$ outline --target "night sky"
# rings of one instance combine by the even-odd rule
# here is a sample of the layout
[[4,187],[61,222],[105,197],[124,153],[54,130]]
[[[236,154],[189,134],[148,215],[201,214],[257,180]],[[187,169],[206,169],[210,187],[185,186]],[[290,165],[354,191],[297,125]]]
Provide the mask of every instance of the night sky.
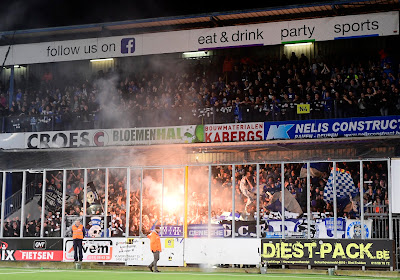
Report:
[[310,1],[290,0],[286,1],[278,0],[255,1],[249,0],[243,1],[212,1],[208,0],[188,1],[138,0],[125,1],[117,0],[102,1],[86,0],[71,0],[67,1],[53,0],[0,0],[0,31],[4,31],[28,29],[51,27],[97,23],[150,18],[189,15],[217,12],[254,9],[287,5],[293,5],[302,3],[325,2],[320,0],[314,1]]

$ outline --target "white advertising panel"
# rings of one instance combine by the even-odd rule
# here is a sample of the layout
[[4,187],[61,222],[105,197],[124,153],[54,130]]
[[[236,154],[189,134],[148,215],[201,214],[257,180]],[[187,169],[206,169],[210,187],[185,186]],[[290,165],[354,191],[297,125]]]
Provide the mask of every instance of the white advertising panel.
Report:
[[[5,65],[42,63],[62,61],[83,60],[101,58],[133,56],[203,50],[217,48],[226,48],[244,46],[253,46],[272,45],[301,40],[322,41],[349,38],[398,35],[399,16],[397,11],[391,12],[344,16],[258,24],[178,31],[143,34],[87,39],[15,45],[11,46]],[[2,46],[0,50],[0,60],[3,61],[9,46]]]
[[[160,259],[157,264],[160,266],[184,266],[184,253],[184,238],[161,238],[162,251],[160,254]],[[128,238],[128,248],[130,257],[127,260],[126,265],[149,265],[153,260],[153,255],[150,249],[150,240],[147,238]]]
[[263,140],[264,130],[264,123],[244,123],[224,124],[208,125],[204,125],[204,139],[206,143],[215,142],[226,142],[249,141],[259,141]]
[[362,234],[364,234],[364,237],[368,239],[372,237],[372,219],[364,220],[363,227],[361,224],[361,220],[350,219],[346,219],[346,232],[345,236],[346,238],[355,239],[360,239],[362,238]]
[[[127,243],[125,238],[101,238],[97,239],[83,239],[83,262],[126,262],[129,257],[129,252],[127,247]],[[64,256],[63,260],[67,262],[74,261],[73,238],[64,238]]]
[[[125,263],[128,265],[149,265],[153,259],[153,255],[150,250],[149,238],[97,238],[95,239],[83,239],[83,262],[110,262]],[[164,266],[183,266],[183,251],[184,243],[183,238],[161,238],[162,251],[160,255],[160,259],[157,265]],[[64,253],[63,260],[66,262],[70,262],[74,261],[73,238],[64,238]]]
[[322,41],[348,38],[372,36],[386,36],[398,34],[398,12],[390,12],[388,13],[382,13],[336,17],[313,19],[291,21],[271,23],[224,27],[211,29],[202,29],[190,31],[193,45],[192,49],[208,49],[237,46],[268,45],[273,45],[288,42],[309,40],[312,41]]
[[186,263],[204,264],[210,266],[217,264],[241,264],[252,265],[259,264],[260,260],[260,251],[261,241],[257,238],[243,238],[227,239],[217,238],[213,239],[199,238],[189,238],[185,240],[185,251],[184,251]]
[[392,213],[399,214],[400,212],[400,204],[396,201],[400,196],[400,159],[392,159],[391,162],[391,177],[392,185],[388,187],[392,187],[392,191],[390,197],[390,204],[392,208]]
[[25,138],[23,133],[3,133],[5,134],[0,134],[0,148],[3,149],[7,150],[8,149],[21,149],[25,148],[25,143],[24,145]]

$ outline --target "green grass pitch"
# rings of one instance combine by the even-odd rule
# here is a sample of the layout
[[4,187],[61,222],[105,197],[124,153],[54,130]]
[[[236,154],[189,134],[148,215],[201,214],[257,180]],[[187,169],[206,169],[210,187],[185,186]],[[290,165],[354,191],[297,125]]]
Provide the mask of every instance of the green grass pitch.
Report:
[[129,271],[107,270],[65,270],[43,269],[19,268],[0,268],[0,279],[3,280],[9,279],[16,280],[99,280],[172,280],[213,280],[252,279],[250,280],[265,279],[277,280],[284,279],[313,280],[335,280],[375,280],[400,279],[400,277],[392,278],[378,277],[363,277],[341,276],[316,275],[298,274],[262,274],[228,273],[196,272],[169,272],[153,273],[145,271]]

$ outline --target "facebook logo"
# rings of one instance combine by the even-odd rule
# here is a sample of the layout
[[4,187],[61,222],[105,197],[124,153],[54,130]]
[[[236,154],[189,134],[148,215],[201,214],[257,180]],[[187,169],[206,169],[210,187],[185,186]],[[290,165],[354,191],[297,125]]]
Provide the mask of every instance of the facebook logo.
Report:
[[135,51],[135,39],[133,38],[123,38],[121,41],[121,53],[134,53]]

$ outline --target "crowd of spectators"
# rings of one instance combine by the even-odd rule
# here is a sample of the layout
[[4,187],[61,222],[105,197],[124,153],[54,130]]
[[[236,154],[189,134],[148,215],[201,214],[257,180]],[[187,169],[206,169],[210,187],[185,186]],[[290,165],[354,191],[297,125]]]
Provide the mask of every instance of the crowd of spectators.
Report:
[[368,162],[363,164],[363,171],[364,193],[364,205],[367,207],[366,210],[367,213],[388,213],[389,200],[388,195],[388,181],[387,164],[381,162],[377,163],[373,162]]
[[[400,83],[398,67],[390,58],[343,62],[333,61],[319,57],[311,60],[304,55],[298,56],[294,51],[290,57],[270,58],[227,57],[221,62],[206,63],[200,62],[189,67],[172,67],[168,65],[155,69],[150,66],[133,73],[118,71],[101,72],[90,80],[71,82],[61,87],[55,78],[43,80],[40,86],[33,88],[18,89],[10,109],[5,94],[0,95],[0,114],[12,120],[11,127],[20,131],[85,129],[94,128],[159,126],[206,123],[269,121],[375,116],[383,116],[399,113],[400,108],[399,89]],[[297,114],[297,104],[310,104],[310,114]]]
[[[256,165],[235,165],[235,212],[237,219],[254,221],[257,217],[256,193],[257,175],[259,179],[260,219],[275,219],[278,212],[282,213],[282,207],[274,202],[274,196],[281,191],[281,165],[273,164],[262,164],[257,174]],[[162,192],[160,176],[156,171],[149,171],[144,180],[142,196],[140,192],[140,174],[131,177],[129,236],[138,236],[143,232],[148,232],[155,223],[163,221],[163,225],[183,225],[183,207],[168,205],[165,198],[161,200]],[[388,213],[387,162],[367,161],[363,163],[364,198],[364,214]],[[126,216],[126,169],[110,169],[109,179],[107,215],[107,231],[110,236],[120,237],[125,236]],[[211,198],[211,222],[216,224],[224,220],[232,219],[232,165],[212,166]],[[53,203],[62,197],[62,172],[47,172],[44,230],[44,237],[56,237],[61,235],[61,204]],[[209,177],[205,167],[191,176],[200,176],[189,185],[188,210],[188,224],[208,224],[208,185],[196,184]],[[299,213],[290,213],[287,218],[300,217],[307,212],[307,183],[301,172],[304,165],[300,163],[292,164],[284,164],[285,189],[289,192],[285,194],[285,200],[295,199],[299,206]],[[90,217],[99,216],[104,217],[105,193],[105,169],[100,169],[88,170],[87,203],[86,208],[87,230],[91,227],[89,223]],[[83,216],[83,200],[84,188],[83,171],[79,169],[67,172],[65,215],[73,217]],[[328,165],[327,169],[318,176],[311,177],[310,186],[310,207],[313,217],[333,216],[333,205],[324,201],[324,190],[328,180],[332,166]],[[27,213],[22,234],[26,237],[40,237],[41,219],[31,219],[31,213]],[[20,237],[21,220],[18,217],[4,221],[4,237]],[[360,188],[360,168],[358,162],[338,162],[337,167],[348,171],[353,179],[354,184]],[[338,217],[359,218],[360,212],[339,210]],[[42,196],[41,182],[37,184],[36,195],[40,197],[36,210],[41,214]],[[179,194],[179,184],[167,185],[163,195],[168,195],[168,189]],[[142,231],[140,232],[140,217],[142,213]],[[175,205],[180,205],[179,198],[173,201]]]
[[[156,222],[160,223],[162,217],[163,225],[183,225],[183,207],[173,207],[169,209],[167,204],[161,214],[161,201],[162,190],[159,175],[156,171],[149,171],[144,181],[142,196],[140,192],[140,176],[131,176],[129,236],[140,236],[140,216],[142,212],[142,232],[148,232]],[[388,213],[387,171],[387,164],[383,162],[368,161],[363,163],[364,201],[364,214]],[[126,169],[112,169],[109,173],[108,206],[107,210],[108,222],[107,230],[110,236],[120,237],[125,236],[126,216]],[[232,165],[221,165],[212,167],[211,198],[211,222],[215,224],[232,218]],[[255,165],[235,165],[235,206],[236,218],[242,220],[257,220],[256,196],[251,196],[244,191],[242,181],[246,177],[249,181],[246,185],[246,190],[253,194],[257,194],[257,171]],[[281,166],[274,164],[260,165],[259,174],[260,211],[259,217],[266,220],[276,218],[276,213],[283,211],[280,207],[273,203],[274,195],[281,191]],[[208,224],[208,186],[201,186],[194,183],[208,178],[206,167],[203,171],[196,171],[197,176],[205,178],[193,181],[193,185],[189,184],[188,211],[188,224]],[[105,169],[100,169],[88,170],[87,203],[87,222],[94,216],[104,217],[105,193]],[[300,163],[284,165],[285,188],[297,202],[301,209],[300,213],[292,213],[287,218],[299,217],[307,211],[307,203],[306,178],[301,177],[301,171],[304,165]],[[67,173],[66,203],[65,208],[67,216],[76,217],[83,215],[83,199],[84,189],[83,170],[74,170]],[[333,215],[333,205],[324,201],[323,193],[330,174],[331,165],[318,176],[312,177],[310,183],[310,207],[313,217],[320,217],[323,213],[327,218]],[[61,235],[61,205],[45,201],[44,237],[56,237]],[[24,222],[23,236],[28,237],[40,237],[41,219],[30,219],[32,214],[28,213]],[[17,217],[12,219],[7,219],[4,224],[4,237],[20,237],[21,220]],[[53,194],[60,190],[62,195],[62,172],[49,172],[47,178],[47,190],[52,190]],[[360,187],[360,168],[358,162],[337,163],[337,167],[348,171],[351,175],[356,186]],[[358,212],[344,211],[338,211],[338,217],[359,218],[359,209]],[[41,181],[37,186],[36,195],[42,197]],[[40,198],[37,208],[40,214],[42,202]],[[58,197],[49,195],[46,191],[47,199]],[[290,199],[286,192],[286,200]],[[142,197],[142,211],[140,201]],[[87,229],[92,225],[88,224]],[[178,200],[174,203],[179,204]]]
[[[104,222],[97,226],[102,227],[98,234],[106,236],[120,237],[125,236],[126,212],[126,169],[112,169],[109,173],[107,216],[106,229],[104,229]],[[88,170],[88,181],[86,193],[86,229],[89,230],[93,225],[91,224],[90,217],[102,217],[104,221],[105,201],[105,169]],[[84,181],[83,170],[74,170],[69,172],[67,180],[67,188],[66,215],[74,217],[85,215],[83,206],[84,200]]]
[[[46,182],[44,223],[43,236],[46,237],[61,237],[62,203],[62,188],[61,173],[55,173],[49,172]],[[26,203],[30,203],[34,204],[30,208],[25,210],[25,215],[22,226],[23,228],[22,233],[24,237],[40,237],[41,233],[41,225],[42,221],[41,217],[42,207],[42,179],[38,180],[37,179],[27,184],[27,189],[30,187],[34,189],[33,195],[38,199],[35,200],[27,195],[27,199]],[[20,218],[12,214],[13,218],[6,219],[4,225],[4,237],[20,237],[21,222]],[[17,211],[16,213],[21,213]]]
[[[140,210],[140,176],[137,177],[131,188],[130,199],[130,225],[129,236],[140,236],[140,212],[142,216],[142,232],[148,232],[155,223],[161,221],[162,214],[163,225],[183,225],[183,208],[178,207],[172,211],[168,211],[168,207],[164,205],[164,210],[161,214],[162,206],[160,197],[162,193],[161,182],[154,184],[159,178],[159,174],[149,172],[144,180],[142,199],[142,213]],[[364,198],[364,213],[388,212],[387,186],[387,167],[385,162],[363,162]],[[216,224],[224,220],[232,219],[232,165],[221,165],[212,167],[211,198],[211,223]],[[257,171],[255,165],[235,165],[235,215],[237,219],[251,221],[257,220],[257,213],[256,196],[250,196],[241,189],[241,182],[245,176],[251,181],[246,187],[252,194],[257,194]],[[282,209],[274,203],[274,194],[281,193],[281,166],[276,164],[266,164],[260,166],[259,180],[260,206],[259,219],[275,219],[278,212],[282,213]],[[194,183],[204,181],[208,176],[208,172],[205,168],[190,175],[196,177],[193,182],[189,183],[188,210],[188,224],[208,224],[208,183],[204,185]],[[307,179],[301,176],[301,170],[305,164],[297,163],[295,164],[285,164],[284,169],[285,187],[296,201],[301,209],[299,213],[289,213],[287,218],[300,217],[307,212]],[[318,219],[322,217],[333,217],[333,205],[324,201],[323,193],[329,177],[332,166],[328,165],[326,170],[318,176],[312,177],[310,183],[310,207],[312,214],[312,219]],[[337,167],[348,171],[351,175],[355,185],[359,187],[360,183],[359,163],[353,162],[337,163]],[[355,212],[350,210],[340,210],[337,217],[360,218],[360,209]],[[286,201],[291,198],[285,197]]]
[[3,235],[5,237],[19,237],[20,235],[20,229],[21,223],[19,218],[17,217],[13,219],[12,220],[8,219],[4,222]]
[[[371,213],[388,212],[387,171],[386,163],[378,162],[363,162],[364,197],[364,213]],[[217,223],[226,217],[226,213],[232,212],[232,165],[214,167],[212,175],[211,200],[212,223]],[[268,219],[275,217],[274,212],[281,212],[282,208],[274,203],[274,194],[281,192],[281,166],[273,164],[260,165],[259,181],[260,205],[260,218]],[[256,194],[257,174],[256,165],[235,165],[235,210],[237,218],[247,220],[257,218],[256,207],[256,199],[247,195],[240,187],[243,177],[248,177],[250,184],[249,191]],[[285,194],[286,201],[290,199],[289,194],[296,200],[301,210],[300,213],[292,213],[287,218],[299,217],[307,212],[307,181],[300,173],[305,164],[297,163],[295,164],[285,164],[284,168],[285,188],[290,192]],[[332,166],[331,164],[318,176],[311,177],[310,186],[310,209],[313,217],[318,218],[322,216],[333,217],[333,204],[324,200],[324,190],[328,181]],[[207,223],[208,212],[207,189],[199,193],[194,193],[189,199],[189,207],[188,224],[194,224]],[[337,163],[337,167],[346,170],[351,174],[354,184],[360,188],[360,168],[358,162]],[[353,206],[349,209],[339,209],[338,217],[359,218],[361,213],[359,208],[354,212]],[[251,203],[247,203],[250,198]]]
[[108,202],[107,213],[111,220],[109,223],[109,227],[111,231],[111,236],[116,237],[120,237],[125,236],[126,215],[126,211],[127,181],[126,173],[126,169],[115,169],[110,172],[109,181],[108,198]]

